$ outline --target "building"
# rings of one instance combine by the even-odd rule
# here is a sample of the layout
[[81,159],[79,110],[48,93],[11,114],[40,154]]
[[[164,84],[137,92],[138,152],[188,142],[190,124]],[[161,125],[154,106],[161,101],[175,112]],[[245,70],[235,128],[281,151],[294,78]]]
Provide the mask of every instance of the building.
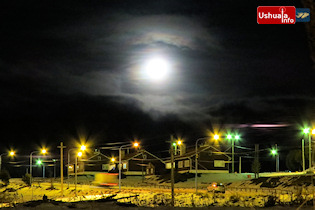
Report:
[[[78,159],[77,173],[80,174],[94,174],[100,172],[107,172],[115,168],[115,164],[112,162],[111,161],[111,157],[107,156],[96,150],[92,156],[85,159],[81,158]],[[69,173],[73,175],[74,173],[74,164],[70,164],[69,167]]]
[[[123,174],[128,175],[157,175],[162,174],[166,171],[164,166],[165,164],[163,160],[151,153],[143,149],[141,149],[133,153],[122,155],[122,170]],[[116,164],[118,165],[118,161]]]
[[[123,149],[121,153],[122,159],[122,173],[125,175],[152,175],[165,173],[165,164],[163,160],[151,153],[143,149],[140,149],[135,152],[126,154]],[[113,172],[117,173],[118,171],[119,157],[113,158],[96,151],[92,156],[84,160],[84,159],[78,162],[78,174],[94,174],[100,172]],[[71,170],[75,166],[70,165],[70,174],[74,174],[74,170]]]
[[[229,165],[231,158],[227,155],[212,145],[204,145],[197,148],[198,166],[198,173],[229,173]],[[196,153],[195,148],[186,152],[182,152],[179,154],[174,156],[174,168],[180,173],[196,173],[195,162]],[[170,157],[165,163],[165,169],[171,169],[171,162]]]
[[112,162],[112,157],[102,154],[101,152],[96,150],[92,156],[88,158],[84,162],[84,169],[85,173],[90,172],[108,172],[112,170],[115,170],[115,164],[113,160]]

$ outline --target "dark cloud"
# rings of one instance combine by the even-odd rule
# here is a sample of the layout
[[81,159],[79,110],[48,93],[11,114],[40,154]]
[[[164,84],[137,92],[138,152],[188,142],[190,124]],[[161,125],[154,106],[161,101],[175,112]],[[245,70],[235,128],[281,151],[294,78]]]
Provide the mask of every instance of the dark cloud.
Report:
[[[264,26],[256,24],[256,10],[258,3],[254,1],[237,2],[228,0],[224,1],[158,1],[147,2],[146,1],[93,1],[92,2],[72,1],[63,2],[53,1],[46,2],[32,1],[2,2],[0,45],[0,85],[2,118],[7,124],[2,130],[5,137],[11,140],[24,138],[41,140],[41,138],[58,139],[69,133],[75,133],[75,128],[82,125],[111,140],[140,135],[144,137],[161,133],[176,133],[176,130],[193,130],[201,136],[204,128],[217,122],[238,123],[260,123],[300,122],[303,118],[311,119],[314,114],[314,92],[312,63],[310,59],[304,24],[296,24],[292,26]],[[169,60],[172,70],[168,79],[158,84],[141,78],[141,69],[146,60],[155,55],[161,55]],[[23,130],[15,134],[15,130]]]

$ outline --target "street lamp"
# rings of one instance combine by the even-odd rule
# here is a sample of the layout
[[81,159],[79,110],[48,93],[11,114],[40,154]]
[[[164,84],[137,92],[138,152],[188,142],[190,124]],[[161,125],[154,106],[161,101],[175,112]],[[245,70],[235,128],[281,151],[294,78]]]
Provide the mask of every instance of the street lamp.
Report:
[[86,150],[86,146],[85,145],[81,145],[80,149],[82,150],[80,151],[85,151]]
[[279,155],[277,145],[276,143],[275,148],[272,148],[270,151],[271,155],[276,157],[276,172],[279,172]]
[[174,148],[174,155],[177,155],[177,150],[178,152],[177,147],[178,145],[180,147],[182,145],[182,141],[181,140],[177,140],[177,141],[172,143],[172,145]]
[[235,167],[234,155],[235,151],[234,153],[235,141],[236,139],[236,141],[240,140],[240,135],[236,134],[234,136],[230,134],[228,134],[227,137],[228,140],[231,141],[232,147],[231,146],[232,150],[232,173],[234,173],[234,165]]
[[8,155],[12,157],[16,154],[15,153],[14,151],[10,151],[9,153],[4,153],[0,155],[0,172],[2,169],[2,156],[4,155]]
[[312,154],[311,141],[311,137],[310,128],[304,128],[303,131],[304,135],[308,135],[309,147],[309,168],[313,167],[312,166]]
[[195,145],[195,189],[197,194],[198,188],[197,180],[198,174],[197,176],[198,168],[198,153],[197,155],[198,149],[197,151],[198,146],[198,142],[201,140],[207,139],[210,137],[204,137],[197,139]]
[[54,167],[54,180],[56,177],[56,159],[53,159]]
[[43,167],[43,179],[45,176],[45,167],[44,162],[40,159],[39,158],[36,162],[36,164],[40,166],[41,164]]
[[[40,151],[34,151],[30,153],[30,182],[32,186],[32,157],[33,153],[39,152]],[[45,155],[47,153],[47,149],[43,148],[40,152],[43,154]]]
[[77,196],[77,170],[78,158],[82,156],[84,154],[82,152],[78,152],[75,158],[75,196]]
[[125,145],[123,145],[119,147],[119,167],[118,165],[119,173],[119,190],[121,190],[121,170],[122,166],[121,157],[121,152],[122,148],[127,147],[128,147],[132,146],[136,148],[139,147],[139,143],[138,142],[134,142],[136,143]]
[[[72,148],[68,150],[67,157],[68,161],[67,170],[68,186],[69,189],[69,174],[70,160],[70,153],[73,149],[74,150],[78,148]],[[80,148],[81,151],[85,151],[86,150],[86,146],[85,145],[81,145]]]

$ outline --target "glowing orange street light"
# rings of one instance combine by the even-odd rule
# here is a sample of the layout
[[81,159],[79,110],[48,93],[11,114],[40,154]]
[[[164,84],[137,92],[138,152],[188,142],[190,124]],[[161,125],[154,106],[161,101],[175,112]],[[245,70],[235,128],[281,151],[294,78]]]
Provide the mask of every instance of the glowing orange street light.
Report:
[[115,162],[115,158],[113,156],[111,159],[112,162]]
[[214,136],[214,140],[219,140],[219,138],[220,138],[218,134],[215,134]]
[[85,151],[86,150],[86,146],[85,145],[81,145],[80,149],[83,151]]
[[47,150],[46,149],[42,149],[41,152],[42,154],[46,154],[47,152]]
[[[70,152],[73,150],[79,149],[77,148],[72,148],[68,150],[67,158],[68,160],[68,169],[67,173],[68,179],[68,188],[69,186],[69,180],[70,180],[69,178],[69,173],[70,175],[69,170],[69,169],[73,169],[70,167]],[[87,149],[86,145],[81,145],[80,147],[80,151],[86,151],[85,150]],[[79,153],[77,153],[77,157],[75,158],[80,157],[83,155],[83,153],[81,152],[81,156],[79,156]]]

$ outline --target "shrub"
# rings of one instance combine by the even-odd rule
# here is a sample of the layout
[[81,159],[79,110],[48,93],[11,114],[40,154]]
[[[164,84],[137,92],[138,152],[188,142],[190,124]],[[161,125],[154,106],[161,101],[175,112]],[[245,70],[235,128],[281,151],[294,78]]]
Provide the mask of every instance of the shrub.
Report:
[[10,177],[11,179],[9,172],[5,170],[4,170],[0,172],[0,180],[2,180],[6,186],[7,185],[9,184]]
[[31,184],[31,175],[27,173],[28,174],[26,174],[22,177],[22,181],[27,185],[30,186]]

